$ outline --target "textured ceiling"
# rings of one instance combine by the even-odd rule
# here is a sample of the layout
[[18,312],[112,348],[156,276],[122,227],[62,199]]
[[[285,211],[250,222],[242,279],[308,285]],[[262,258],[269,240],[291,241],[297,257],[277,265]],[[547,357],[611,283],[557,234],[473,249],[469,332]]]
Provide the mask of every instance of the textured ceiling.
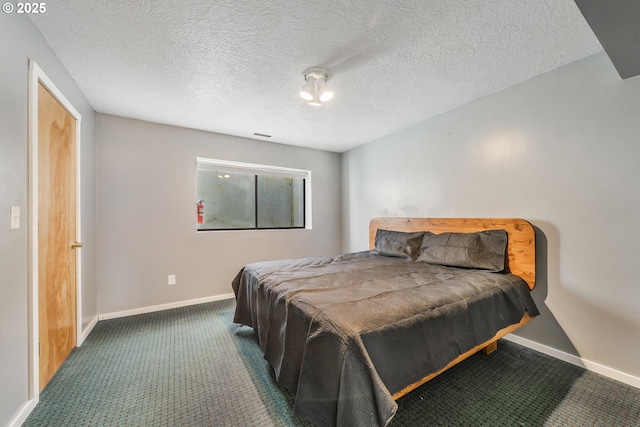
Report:
[[[601,46],[572,0],[318,0],[310,1],[288,0],[190,0],[60,0],[48,5],[46,14],[30,16],[97,112],[264,140],[253,132],[272,135],[270,141],[342,152],[602,50]],[[302,71],[315,65],[329,68],[336,97],[321,107],[310,107],[296,94],[303,82]]]

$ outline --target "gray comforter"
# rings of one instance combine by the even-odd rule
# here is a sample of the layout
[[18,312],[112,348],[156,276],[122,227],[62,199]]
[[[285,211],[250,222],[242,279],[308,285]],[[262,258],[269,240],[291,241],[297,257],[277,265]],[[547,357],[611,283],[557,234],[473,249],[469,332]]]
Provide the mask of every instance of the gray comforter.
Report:
[[320,426],[379,426],[388,424],[398,409],[392,395],[408,385],[441,368],[459,355],[494,336],[497,331],[520,320],[527,310],[532,317],[538,313],[525,282],[515,275],[445,267],[375,255],[371,251],[337,256],[254,263],[244,267],[232,282],[237,302],[234,322],[253,327],[265,358],[273,367],[277,383],[295,392],[295,413]]

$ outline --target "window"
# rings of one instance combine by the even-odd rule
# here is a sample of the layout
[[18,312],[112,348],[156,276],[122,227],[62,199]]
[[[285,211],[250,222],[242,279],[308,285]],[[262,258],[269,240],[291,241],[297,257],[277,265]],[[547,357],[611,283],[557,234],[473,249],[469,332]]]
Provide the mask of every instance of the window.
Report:
[[196,195],[198,214],[197,227],[198,231],[219,230],[276,229],[310,228],[310,202],[311,198],[310,171],[304,170],[235,162],[197,157]]

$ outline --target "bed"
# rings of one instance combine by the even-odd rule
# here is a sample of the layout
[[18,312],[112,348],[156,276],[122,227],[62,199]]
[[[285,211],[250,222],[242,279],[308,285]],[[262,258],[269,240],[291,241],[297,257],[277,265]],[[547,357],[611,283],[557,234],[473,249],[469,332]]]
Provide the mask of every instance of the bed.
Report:
[[234,322],[253,328],[264,356],[273,368],[277,383],[295,393],[294,413],[320,426],[384,426],[389,424],[397,409],[396,400],[452,366],[481,350],[489,353],[496,349],[498,339],[531,321],[539,313],[529,293],[535,285],[535,234],[531,224],[521,219],[423,218],[377,218],[370,221],[369,250],[332,257],[319,257],[254,263],[243,267],[231,284],[237,300]]

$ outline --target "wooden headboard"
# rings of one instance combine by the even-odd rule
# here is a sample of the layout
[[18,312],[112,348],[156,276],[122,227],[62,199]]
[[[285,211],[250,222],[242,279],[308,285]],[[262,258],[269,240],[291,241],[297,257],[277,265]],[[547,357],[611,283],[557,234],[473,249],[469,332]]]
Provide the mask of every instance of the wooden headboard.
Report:
[[535,267],[535,233],[532,225],[526,220],[514,218],[375,218],[370,221],[369,230],[369,248],[373,249],[375,245],[375,237],[377,229],[384,229],[409,232],[416,231],[430,231],[436,234],[447,232],[460,232],[465,233],[496,229],[505,229],[508,236],[506,265],[506,270],[523,278],[527,283],[530,289],[534,289],[536,276]]

